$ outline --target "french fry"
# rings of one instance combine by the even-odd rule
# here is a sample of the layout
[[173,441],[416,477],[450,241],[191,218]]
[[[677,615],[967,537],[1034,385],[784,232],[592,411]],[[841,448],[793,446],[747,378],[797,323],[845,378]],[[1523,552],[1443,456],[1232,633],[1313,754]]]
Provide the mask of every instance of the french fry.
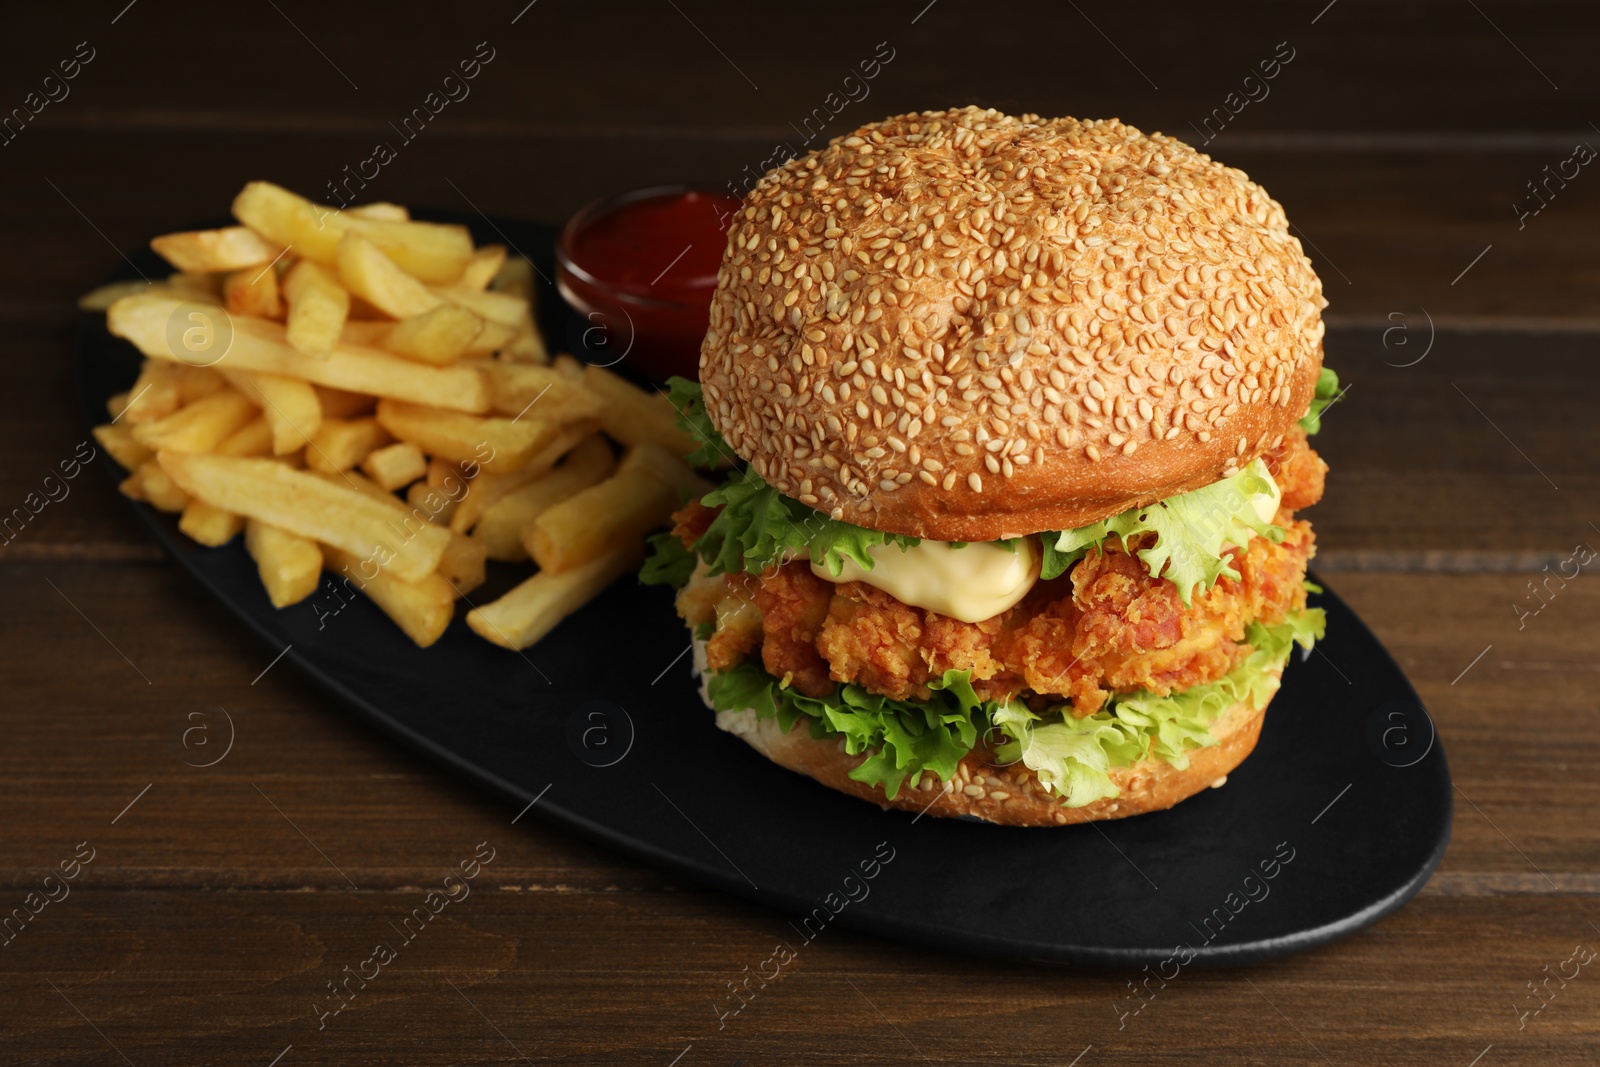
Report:
[[578,443],[598,430],[598,420],[589,420],[564,426],[555,438],[531,458],[523,467],[512,473],[500,474],[480,470],[470,479],[461,474],[466,494],[459,499],[448,522],[452,530],[463,533],[472,529],[486,509],[507,494],[541,477]]
[[108,283],[94,289],[78,298],[76,306],[80,311],[93,312],[104,312],[111,304],[125,296],[137,295],[159,290],[163,290],[167,287],[141,279],[134,279]]
[[418,581],[435,570],[450,539],[449,531],[427,523],[398,521],[393,509],[352,488],[337,485],[318,475],[294,470],[277,461],[164,452],[156,460],[177,485],[187,493],[217,507],[259,520],[345,551],[362,560],[370,560],[403,581]]
[[427,471],[428,463],[420,448],[412,442],[397,442],[369,452],[360,465],[363,471],[385,492],[391,492],[404,487],[424,477]]
[[133,471],[152,458],[154,453],[133,438],[130,427],[123,425],[106,424],[94,427],[92,432],[97,442],[124,470]]
[[233,226],[214,230],[178,232],[159,236],[151,240],[150,246],[179,271],[190,273],[226,272],[262,266],[274,260],[280,253],[281,247],[264,240],[255,232],[244,226]]
[[520,331],[532,328],[531,310],[524,301],[511,294],[495,291],[475,291],[450,288],[438,288],[429,291],[437,298],[448,301],[473,312],[485,320],[504,324]]
[[381,320],[348,319],[341,330],[340,340],[342,344],[370,348],[382,348],[383,344],[396,325],[394,321],[385,319]]
[[458,507],[469,491],[469,483],[459,468],[442,460],[435,459],[430,461],[427,479],[409,486],[406,500],[414,506],[423,508],[432,520],[449,526]]
[[284,276],[282,287],[288,306],[285,334],[286,342],[298,351],[317,357],[328,357],[339,342],[350,311],[350,295],[332,274],[311,260],[299,260]]
[[237,514],[219,509],[199,500],[191,500],[183,509],[178,525],[181,531],[198,543],[210,547],[218,547],[230,541],[243,530],[244,519]]
[[391,491],[383,488],[360,471],[353,470],[340,473],[319,472],[319,476],[336,486],[352,488],[370,499],[383,504],[405,520],[408,527],[414,523],[423,524],[434,523],[434,516],[427,511],[417,509]]
[[591,365],[584,369],[584,384],[603,401],[602,419],[606,433],[625,445],[636,445],[647,441],[658,444],[679,456],[687,455],[699,447],[699,442],[676,425],[677,411],[665,396],[643,390],[603,367]]
[[420,647],[425,648],[435,643],[448,627],[454,612],[455,591],[448,581],[436,573],[429,573],[414,581],[403,580],[387,569],[375,566],[369,561],[338,547],[325,546],[324,550],[329,568],[346,576],[355,587],[365,594]]
[[447,487],[453,494],[463,490],[458,486],[465,486],[466,482],[460,466],[440,458],[431,458],[426,481],[428,485],[436,487]]
[[118,483],[118,491],[123,495],[131,500],[144,501],[145,497],[142,486],[142,467],[133,471]]
[[245,525],[245,546],[257,566],[258,573],[273,606],[280,609],[302,601],[317,590],[323,568],[322,550],[317,542],[255,519],[248,519]]
[[397,439],[416,443],[427,453],[457,462],[474,461],[487,473],[511,473],[523,467],[532,456],[559,436],[559,428],[548,420],[533,418],[519,420],[491,417],[487,418],[385,398],[378,403],[377,420]]
[[377,397],[319,385],[313,385],[322,413],[326,417],[348,418],[360,415],[371,414],[375,409]]
[[681,459],[648,442],[631,448],[612,476],[543,511],[524,535],[524,545],[542,570],[554,574],[643,541],[645,533],[667,521],[685,493],[702,494],[710,489]]
[[[565,355],[552,362],[535,319],[536,267],[498,244],[475,249],[466,227],[415,222],[403,206],[380,202],[334,212],[271,183],[250,182],[233,201],[237,226],[162,235],[151,243],[178,271],[162,281],[114,283],[84,295],[80,307],[105,311],[109,331],[132,342],[146,358],[135,387],[108,400],[111,421],[93,429],[98,445],[129,471],[121,491],[179,516],[178,527],[199,544],[222,545],[241,531],[271,602],[279,608],[311,597],[328,568],[365,593],[422,648],[435,643],[450,625],[454,603],[487,580],[487,561],[539,561],[542,571],[500,599],[468,614],[475,632],[515,649],[533,643],[642,557],[642,531],[664,520],[685,492],[704,492],[705,484],[676,457],[696,446],[677,430],[669,402]],[[620,464],[602,429],[629,447]]]
[[458,596],[466,596],[487,580],[487,551],[485,546],[470,536],[457,534],[453,537],[441,560],[438,573],[450,583]]
[[[413,401],[466,412],[486,412],[489,408],[488,385],[480,371],[471,367],[433,367],[376,350],[341,345],[327,358],[321,359],[298,352],[286,343],[282,324],[242,317],[230,319],[232,338],[225,357],[230,367],[278,374],[344,390]],[[171,297],[142,295],[119,300],[107,313],[108,328],[115,335],[131,340],[145,355],[159,361],[192,362],[180,341],[169,336],[168,323],[182,303]]]
[[636,468],[647,472],[670,486],[679,497],[701,497],[712,490],[712,485],[686,463],[684,459],[665,448],[652,442],[643,442],[628,449],[619,468]]
[[583,383],[551,367],[489,361],[482,366],[490,384],[492,410],[502,414],[516,416],[528,411],[560,423],[603,417],[603,403],[600,397]]
[[301,255],[314,255],[324,260],[331,260],[333,248],[347,223],[342,220],[338,212],[323,208],[279,186],[265,182],[249,182],[237,196],[232,206],[234,217],[259,234],[281,245],[298,246]]
[[386,202],[372,202],[345,209],[347,215],[362,218],[389,221],[410,221],[410,216],[408,209],[402,205]]
[[349,227],[372,241],[384,254],[410,275],[428,284],[453,284],[459,279],[474,251],[472,239],[466,227],[409,221],[381,220],[357,216],[349,219]]
[[515,297],[527,306],[527,318],[519,320],[517,335],[497,349],[507,358],[515,361],[539,364],[550,364],[550,355],[534,320],[537,309],[537,288],[534,269],[529,261],[519,255],[507,259],[489,288],[494,292]]
[[444,304],[444,300],[398,266],[372,242],[356,232],[347,232],[337,247],[337,264],[340,282],[352,293],[394,318],[403,319],[422,314]]
[[[435,517],[429,511],[415,507],[358,471],[354,470],[336,474],[319,472],[319,476],[336,486],[352,488],[369,498],[392,509],[397,516],[402,518],[408,529],[414,524],[435,524]],[[450,541],[456,540],[458,535],[451,534]]]
[[182,402],[176,370],[172,363],[147,358],[142,366],[140,374],[128,392],[129,401],[120,412],[113,413],[113,417],[131,425],[161,419],[178,410]]
[[381,343],[387,351],[435,365],[446,366],[457,361],[482,331],[485,321],[464,308],[446,304],[414,317],[399,321]]
[[[486,580],[486,553],[484,546],[464,535],[453,532],[440,560],[438,573],[448,581],[459,595],[466,595]],[[337,478],[371,498],[392,508],[408,524],[435,521],[436,517],[431,510],[403,501],[359,473],[350,472],[340,476],[324,475],[331,480]]]
[[190,502],[191,496],[175,482],[161,464],[158,457],[143,464],[136,473],[138,488],[136,499],[142,499],[161,510],[173,513],[181,513]]
[[264,415],[259,415],[223,440],[212,450],[213,454],[227,456],[273,456],[273,431]]
[[189,273],[179,272],[168,276],[159,288],[165,294],[174,295],[183,300],[217,304],[221,305],[223,297],[223,282],[225,275],[218,273]]
[[227,274],[223,282],[223,294],[224,306],[230,314],[281,320],[285,314],[275,270],[268,268],[251,267]]
[[307,446],[307,465],[311,470],[327,473],[339,473],[357,467],[369,453],[390,443],[392,438],[385,428],[373,417],[360,417],[352,419],[324,419]]
[[497,352],[510,345],[520,334],[512,327],[482,319],[482,326],[480,331],[462,354],[466,357],[486,355]]
[[459,279],[473,253],[472,239],[464,227],[383,219],[360,214],[328,210],[269,182],[249,182],[232,204],[235,218],[277,245],[293,245],[297,255],[331,267],[336,265],[338,241],[349,231],[361,233],[411,276],[430,284],[450,284]]
[[316,433],[322,422],[320,403],[312,386],[302,380],[269,373],[237,370],[224,368],[221,373],[233,386],[259,408],[271,431],[273,454],[284,455],[304,448]]
[[188,404],[226,388],[228,383],[214,368],[177,364],[172,368],[177,380],[180,406]]
[[[344,472],[332,472],[320,471],[316,473],[331,485],[353,489],[370,499],[384,504],[402,513],[410,514],[410,510],[403,501],[392,492],[384,489],[365,475],[355,469]],[[430,521],[427,515],[416,515],[417,521]]]
[[523,649],[537,643],[566,618],[617,579],[637,568],[643,557],[643,543],[629,543],[561,573],[539,572],[497,600],[480,606],[467,613],[466,620],[469,626],[483,638],[508,649]]
[[425,511],[419,511],[392,491],[385,489],[358,469],[337,473],[317,472],[318,476],[335,486],[351,488],[372,500],[383,504],[410,523],[434,523],[433,516]]
[[519,562],[530,558],[522,540],[522,534],[544,510],[607,477],[614,470],[615,460],[610,447],[598,433],[576,446],[564,461],[546,475],[508,493],[486,508],[472,530],[472,536],[484,544],[489,558],[502,562]]
[[500,274],[506,261],[507,249],[502,245],[488,245],[477,249],[473,254],[462,274],[453,287],[458,289],[480,291],[486,289]]
[[538,330],[530,325],[517,334],[510,343],[501,350],[506,358],[525,363],[544,364],[550,363],[548,351]]
[[208,452],[255,417],[256,408],[243,394],[229,389],[198,400],[159,420],[138,424],[131,428],[134,440],[155,452],[165,450],[189,452]]
[[407,489],[405,498],[408,504],[421,509],[434,521],[447,526],[458,502],[452,499],[441,489],[428,485],[425,480],[411,484]]
[[519,255],[505,259],[491,283],[491,288],[518,297],[532,309],[536,307],[536,288],[533,268],[530,261]]
[[392,328],[394,320],[388,313],[370,303],[358,295],[352,294],[350,300],[350,322],[364,322],[383,325]]

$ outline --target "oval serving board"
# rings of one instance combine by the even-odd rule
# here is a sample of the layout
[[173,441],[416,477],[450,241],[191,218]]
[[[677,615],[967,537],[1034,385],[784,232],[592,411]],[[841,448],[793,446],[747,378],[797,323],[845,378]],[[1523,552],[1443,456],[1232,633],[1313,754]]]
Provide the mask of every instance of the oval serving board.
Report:
[[[1312,599],[1327,610],[1327,637],[1305,660],[1297,653],[1269,710],[1258,748],[1222,785],[1160,814],[1049,830],[998,827],[877,809],[782,769],[716,727],[691,677],[687,632],[674,613],[670,591],[622,579],[523,655],[491,646],[470,632],[459,615],[436,646],[420,652],[368,601],[338,601],[329,583],[309,600],[281,611],[272,609],[240,540],[216,550],[197,546],[178,532],[174,517],[134,503],[152,534],[194,578],[266,644],[373,723],[523,810],[597,840],[631,856],[788,914],[801,942],[833,924],[934,948],[1024,960],[1131,968],[1239,964],[1304,950],[1350,934],[1397,908],[1421,888],[1446,851],[1452,812],[1450,775],[1427,713],[1403,673],[1358,617],[1331,591]],[[587,325],[568,312],[551,284],[553,230],[542,225],[438,213],[434,217],[467,223],[481,242],[505,242],[532,258],[544,277],[540,318],[555,351],[580,349]],[[104,331],[103,316],[84,314],[75,353],[85,420],[105,422],[105,399],[133,382],[139,354]],[[473,595],[480,604],[514,583],[527,569],[491,565],[491,584]],[[148,252],[137,266],[154,278],[167,269]]]

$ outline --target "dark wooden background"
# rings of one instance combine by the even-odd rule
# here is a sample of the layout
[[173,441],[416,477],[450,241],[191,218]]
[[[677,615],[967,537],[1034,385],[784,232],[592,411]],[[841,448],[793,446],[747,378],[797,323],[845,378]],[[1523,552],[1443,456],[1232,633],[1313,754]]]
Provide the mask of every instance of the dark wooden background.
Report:
[[[1334,469],[1316,520],[1323,572],[1395,652],[1433,712],[1459,787],[1455,836],[1442,868],[1416,901],[1364,933],[1307,955],[1240,971],[1190,972],[1118,1027],[1127,973],[1079,973],[961,958],[841,932],[825,938],[721,1031],[711,1004],[788,929],[782,916],[688,885],[524,818],[366,728],[288,669],[268,671],[264,650],[158,554],[100,471],[86,471],[0,552],[0,912],[9,912],[84,840],[96,853],[70,890],[0,950],[0,1060],[33,1064],[340,1063],[929,1063],[1580,1064],[1600,1059],[1600,976],[1549,982],[1539,1014],[1529,993],[1584,944],[1600,945],[1599,578],[1586,569],[1518,627],[1530,580],[1584,542],[1599,547],[1600,175],[1586,167],[1521,224],[1528,186],[1600,134],[1600,12],[1586,3],[1483,0],[1135,5],[829,1],[773,6],[695,1],[336,5],[280,0],[253,6],[117,0],[6,11],[0,35],[0,111],[10,110],[85,40],[96,56],[0,153],[0,512],[20,504],[82,441],[71,380],[72,301],[151,235],[220,214],[246,179],[269,178],[313,194],[385,139],[399,148],[369,192],[388,200],[557,221],[597,194],[666,180],[727,181],[764,160],[883,41],[895,56],[826,133],[893,112],[976,102],[1013,111],[1108,116],[1184,137],[1284,41],[1295,57],[1206,149],[1263,182],[1288,208],[1328,288],[1329,358],[1353,387],[1318,441]],[[498,853],[473,893],[320,1031],[312,1005],[423,892],[485,839]],[[470,92],[403,146],[391,127],[483,40],[495,53]],[[208,770],[183,734],[219,705],[237,724],[233,750]]]

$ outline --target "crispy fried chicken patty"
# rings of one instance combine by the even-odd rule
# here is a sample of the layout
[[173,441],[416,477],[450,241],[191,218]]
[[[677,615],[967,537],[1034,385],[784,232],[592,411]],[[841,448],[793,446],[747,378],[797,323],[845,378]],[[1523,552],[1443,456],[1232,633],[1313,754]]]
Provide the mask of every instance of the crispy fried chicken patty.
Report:
[[[1092,715],[1112,694],[1144,690],[1164,695],[1219,679],[1252,651],[1243,638],[1249,622],[1277,623],[1306,604],[1303,579],[1315,545],[1310,525],[1291,513],[1320,499],[1327,467],[1299,432],[1265,458],[1283,495],[1276,523],[1286,532],[1281,544],[1257,536],[1230,554],[1239,578],[1223,577],[1185,607],[1173,582],[1153,577],[1137,554],[1154,535],[1142,535],[1126,546],[1114,539],[1091,551],[1060,578],[1037,582],[1020,604],[990,619],[969,623],[904,603],[865,582],[831,583],[815,576],[805,560],[783,563],[757,577],[743,574],[706,578],[702,568],[678,596],[679,611],[690,625],[715,624],[707,652],[709,669],[723,671],[758,653],[766,671],[807,695],[825,696],[841,681],[896,699],[925,699],[946,670],[967,670],[977,694],[986,699],[1020,698],[1041,705],[1070,700],[1077,715]],[[715,512],[693,501],[677,515],[674,532],[689,545],[703,533]]]
[[1296,426],[1277,448],[1262,457],[1281,493],[1280,508],[1292,512],[1311,506],[1319,501],[1323,494],[1328,466],[1310,445],[1305,430]]

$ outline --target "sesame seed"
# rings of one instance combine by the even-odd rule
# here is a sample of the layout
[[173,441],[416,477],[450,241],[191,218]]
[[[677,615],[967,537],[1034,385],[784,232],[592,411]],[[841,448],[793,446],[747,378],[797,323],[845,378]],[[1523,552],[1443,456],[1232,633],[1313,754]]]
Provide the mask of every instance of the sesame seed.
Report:
[[[1287,406],[1305,394],[1320,362],[1322,289],[1277,203],[1245,177],[1170,137],[1150,136],[1117,121],[1049,120],[969,108],[891,117],[781,166],[759,181],[734,219],[709,318],[703,372],[708,412],[731,446],[784,493],[871,511],[873,495],[912,485],[912,492],[982,491],[983,476],[1043,463],[1047,443],[1097,461],[1116,450],[1131,456],[1141,441],[1163,441],[1162,454],[1219,439],[1240,468],[1293,422]],[[1254,445],[1226,422],[1243,408],[1267,430]],[[874,470],[857,459],[876,450],[877,460],[905,454],[910,470]]]

